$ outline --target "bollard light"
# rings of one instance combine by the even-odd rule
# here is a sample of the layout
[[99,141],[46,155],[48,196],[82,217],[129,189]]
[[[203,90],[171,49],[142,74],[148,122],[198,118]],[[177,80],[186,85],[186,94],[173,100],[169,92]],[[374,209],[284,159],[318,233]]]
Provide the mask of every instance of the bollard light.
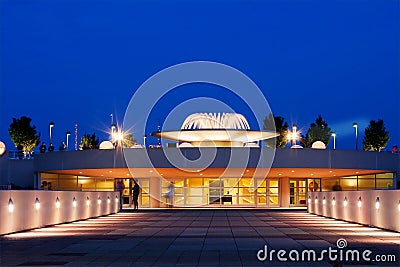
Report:
[[111,201],[109,195],[107,198],[107,202],[110,203]]
[[[119,199],[118,200],[118,196],[115,197],[115,202],[118,203]],[[400,202],[399,201],[399,203],[400,203]],[[399,207],[400,207],[400,206],[399,205]]]
[[308,196],[308,202],[310,205],[311,201],[311,196]]
[[324,206],[326,203],[326,199],[324,195],[323,200],[322,202]]
[[10,213],[13,213],[14,209],[14,205],[11,197],[10,196],[8,203],[8,209]]
[[38,211],[40,208],[40,202],[38,198],[36,196],[35,203],[35,209]]
[[361,195],[358,200],[358,203],[357,204],[359,208],[363,205],[362,204]]
[[90,204],[90,199],[87,195],[86,204],[88,207]]
[[378,196],[376,199],[375,208],[378,210],[380,207],[380,200]]
[[56,199],[56,208],[59,209],[60,207],[60,201],[58,197]]
[[97,202],[99,206],[101,203],[101,199],[99,195]]
[[318,204],[318,199],[316,195],[314,202],[316,204]]
[[335,198],[336,197],[333,197],[332,200],[332,206],[335,206],[335,201],[336,203]]
[[343,206],[346,207],[348,203],[347,198],[346,196],[344,199]]
[[72,203],[73,207],[75,208],[77,205],[77,201],[75,197],[74,196]]

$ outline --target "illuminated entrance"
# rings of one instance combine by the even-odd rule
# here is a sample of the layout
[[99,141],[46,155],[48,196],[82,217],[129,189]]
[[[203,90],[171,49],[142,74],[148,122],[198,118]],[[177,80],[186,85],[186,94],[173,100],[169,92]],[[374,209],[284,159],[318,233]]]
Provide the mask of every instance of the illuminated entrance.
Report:
[[279,207],[280,203],[279,198],[279,179],[261,179],[256,181],[251,178],[221,178],[181,178],[173,179],[169,181],[163,180],[161,184],[161,197],[163,206],[169,206],[172,202],[174,207],[203,206],[208,206],[212,207],[219,206],[227,207],[232,206],[247,206],[270,207]]

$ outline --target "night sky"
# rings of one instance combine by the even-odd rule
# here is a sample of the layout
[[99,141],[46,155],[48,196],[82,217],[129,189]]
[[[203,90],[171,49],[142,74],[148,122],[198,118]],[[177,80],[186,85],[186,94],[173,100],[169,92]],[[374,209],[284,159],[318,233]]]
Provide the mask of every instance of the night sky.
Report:
[[[337,149],[355,149],[353,122],[359,122],[360,146],[364,129],[371,119],[383,119],[391,137],[388,148],[400,143],[400,1],[323,1],[319,0],[231,1],[187,1],[55,0],[22,1],[16,0],[0,0],[0,59],[1,63],[0,76],[0,138],[10,149],[14,149],[7,131],[13,117],[30,116],[42,136],[41,141],[49,141],[48,123],[54,121],[54,142],[56,149],[68,130],[73,132],[75,122],[79,123],[79,138],[86,132],[99,134],[101,141],[108,138],[106,132],[110,124],[110,113],[121,124],[128,104],[136,89],[151,76],[167,67],[180,63],[199,60],[220,62],[236,68],[251,78],[263,92],[274,114],[284,117],[290,124],[295,123],[304,132],[320,113],[337,135]],[[182,102],[195,97],[213,98],[226,103],[234,110],[248,116],[251,128],[258,128],[253,116],[245,103],[221,87],[204,84],[191,84],[174,89],[156,104],[146,127],[146,134],[157,130],[158,120],[162,123],[170,111]],[[197,106],[186,112],[224,112],[211,104]],[[141,142],[143,133],[133,129],[136,139]],[[187,113],[176,119],[176,127],[180,126]],[[148,143],[155,143],[156,139],[150,139]]]

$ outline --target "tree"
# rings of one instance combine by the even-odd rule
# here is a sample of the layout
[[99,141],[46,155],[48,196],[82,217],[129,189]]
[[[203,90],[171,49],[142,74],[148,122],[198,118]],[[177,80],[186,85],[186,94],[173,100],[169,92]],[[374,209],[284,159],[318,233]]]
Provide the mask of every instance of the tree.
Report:
[[318,115],[317,120],[316,118],[315,123],[311,123],[306,135],[302,135],[301,138],[300,143],[305,147],[311,147],[314,142],[317,141],[322,141],[327,147],[329,143],[331,138],[332,132],[330,127],[329,129],[327,122],[320,116],[322,115]]
[[18,150],[23,150],[24,154],[29,153],[34,150],[34,149],[40,142],[40,134],[37,134],[36,127],[37,126],[31,125],[32,119],[25,116],[21,116],[20,119],[13,118],[13,122],[10,125],[8,131],[11,139]]
[[124,134],[122,143],[124,148],[130,148],[138,143],[136,141],[135,139],[131,133],[127,133],[125,134]]
[[264,120],[264,127],[263,125],[264,130],[273,131],[275,131],[280,134],[280,135],[275,138],[270,138],[272,139],[265,140],[266,146],[271,147],[284,148],[288,142],[287,138],[288,130],[288,124],[283,117],[279,116],[274,116],[271,112]]
[[365,132],[362,144],[363,144],[363,149],[365,150],[376,151],[380,151],[385,148],[389,140],[390,140],[389,133],[385,128],[383,120],[379,119],[378,121],[372,120],[370,122],[367,128],[365,128]]
[[96,136],[94,132],[92,135],[88,134],[85,133],[81,140],[80,149],[81,150],[98,149],[99,147],[99,138],[97,137]]

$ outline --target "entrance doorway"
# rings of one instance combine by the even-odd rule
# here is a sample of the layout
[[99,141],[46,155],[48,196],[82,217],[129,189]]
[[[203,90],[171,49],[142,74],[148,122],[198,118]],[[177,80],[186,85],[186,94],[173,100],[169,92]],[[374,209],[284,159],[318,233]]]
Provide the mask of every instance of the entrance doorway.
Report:
[[295,180],[290,180],[290,205],[293,206],[306,206],[307,181],[306,179],[297,179]]

